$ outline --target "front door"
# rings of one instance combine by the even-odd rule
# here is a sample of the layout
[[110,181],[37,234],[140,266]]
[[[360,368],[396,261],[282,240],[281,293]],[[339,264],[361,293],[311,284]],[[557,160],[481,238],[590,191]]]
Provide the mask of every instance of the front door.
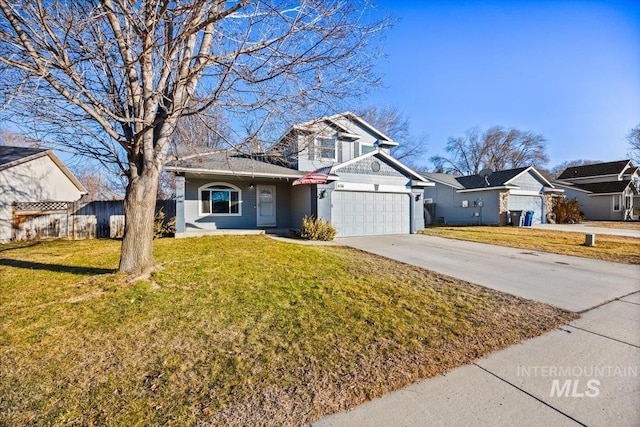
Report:
[[257,185],[257,226],[276,226],[276,185]]

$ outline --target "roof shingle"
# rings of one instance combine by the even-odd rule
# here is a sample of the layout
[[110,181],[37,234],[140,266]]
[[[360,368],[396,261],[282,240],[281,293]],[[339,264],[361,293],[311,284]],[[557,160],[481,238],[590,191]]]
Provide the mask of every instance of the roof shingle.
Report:
[[0,167],[31,156],[48,151],[47,149],[35,148],[20,147],[12,146],[0,146]]
[[276,164],[263,155],[249,155],[236,152],[221,151],[223,152],[210,153],[193,156],[183,159],[173,160],[167,164],[167,168],[172,170],[181,171],[187,169],[194,169],[219,173],[227,172],[232,175],[236,174],[249,175],[253,174],[260,175],[274,175],[288,177],[301,177],[305,173],[280,165]]
[[620,193],[624,191],[631,182],[630,180],[622,180],[620,181],[613,181],[593,183],[583,184],[574,184],[576,187],[595,194]]
[[630,161],[629,159],[625,160],[601,163],[591,164],[592,165],[576,166],[567,168],[559,175],[557,179],[562,180],[595,176],[620,174]]

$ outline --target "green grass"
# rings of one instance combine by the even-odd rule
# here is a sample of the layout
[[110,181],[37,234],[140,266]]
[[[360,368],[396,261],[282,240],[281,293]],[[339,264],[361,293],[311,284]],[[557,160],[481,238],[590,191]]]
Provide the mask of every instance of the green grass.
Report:
[[425,228],[421,233],[434,236],[457,239],[532,250],[597,259],[614,262],[630,264],[640,264],[640,239],[620,236],[596,234],[596,246],[589,247],[585,246],[585,237],[583,233],[542,230],[534,228],[482,226],[469,226],[455,227],[438,226]]
[[0,247],[0,425],[193,425],[201,422],[216,425],[300,425],[330,413],[346,409],[424,377],[430,377],[527,338],[536,336],[576,317],[572,314],[348,248],[302,246],[254,236],[163,239],[155,242],[156,259],[165,267],[146,282],[126,283],[117,272],[119,242],[104,240],[73,242],[63,241]]

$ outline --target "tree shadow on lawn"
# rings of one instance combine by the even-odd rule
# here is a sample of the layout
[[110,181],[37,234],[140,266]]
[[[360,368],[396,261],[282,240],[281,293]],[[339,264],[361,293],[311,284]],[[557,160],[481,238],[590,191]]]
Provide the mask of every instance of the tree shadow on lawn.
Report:
[[77,274],[80,275],[93,275],[108,274],[117,272],[117,269],[112,269],[89,267],[75,266],[71,266],[56,264],[51,264],[11,259],[0,259],[0,265],[35,270],[45,270],[53,272]]

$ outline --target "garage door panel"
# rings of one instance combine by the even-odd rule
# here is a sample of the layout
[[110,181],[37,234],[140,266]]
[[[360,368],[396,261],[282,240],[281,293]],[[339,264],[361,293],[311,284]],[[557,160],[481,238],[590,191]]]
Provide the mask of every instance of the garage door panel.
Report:
[[410,227],[410,216],[409,205],[410,199],[407,194],[362,192],[334,191],[332,195],[332,222],[338,231],[338,236],[344,237],[349,236],[395,234],[409,233]]
[[542,198],[539,196],[513,195],[509,195],[508,204],[508,209],[512,211],[517,210],[522,211],[523,215],[524,215],[526,211],[534,211],[533,223],[538,224],[542,222],[542,216],[543,212],[542,205]]

